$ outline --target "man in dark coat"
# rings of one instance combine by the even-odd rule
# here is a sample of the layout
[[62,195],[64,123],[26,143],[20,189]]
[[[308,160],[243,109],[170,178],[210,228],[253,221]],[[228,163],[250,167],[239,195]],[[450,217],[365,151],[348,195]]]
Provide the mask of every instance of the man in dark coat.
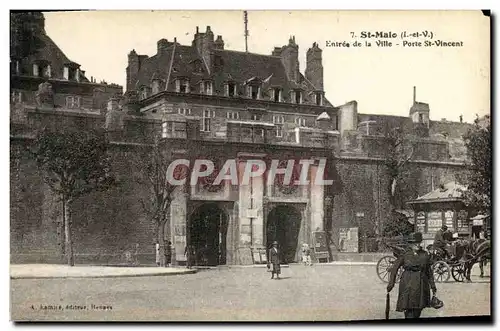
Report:
[[399,268],[403,267],[403,272],[400,279],[398,298],[396,307],[396,311],[405,312],[405,318],[419,318],[422,310],[423,309],[430,306],[431,299],[430,296],[430,289],[436,294],[436,287],[431,266],[431,262],[429,254],[419,245],[422,240],[421,234],[412,234],[409,240],[410,248],[396,260],[391,269],[391,273],[387,290],[389,293],[393,288],[395,283]]
[[269,251],[269,263],[272,264],[272,275],[271,279],[275,278],[274,277],[274,273],[278,277],[275,279],[280,279],[279,275],[280,275],[281,271],[280,266],[280,256],[279,258],[280,253],[278,249],[278,242],[274,241],[272,245],[272,247]]
[[441,229],[436,232],[433,245],[435,249],[437,249],[444,253],[444,257],[445,259],[449,257],[450,257],[450,255],[447,249],[448,247],[449,240],[447,231],[448,227],[444,224]]
[[172,245],[171,241],[167,241],[167,243],[165,247],[164,253],[165,257],[165,266],[169,266],[171,265],[172,255]]

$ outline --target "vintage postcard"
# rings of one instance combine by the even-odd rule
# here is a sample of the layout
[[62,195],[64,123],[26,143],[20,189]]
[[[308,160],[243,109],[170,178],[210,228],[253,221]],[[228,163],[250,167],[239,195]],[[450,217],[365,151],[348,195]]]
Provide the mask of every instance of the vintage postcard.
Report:
[[454,318],[491,320],[491,247],[490,12],[484,11],[229,11],[10,11],[10,312],[12,321],[357,321]]

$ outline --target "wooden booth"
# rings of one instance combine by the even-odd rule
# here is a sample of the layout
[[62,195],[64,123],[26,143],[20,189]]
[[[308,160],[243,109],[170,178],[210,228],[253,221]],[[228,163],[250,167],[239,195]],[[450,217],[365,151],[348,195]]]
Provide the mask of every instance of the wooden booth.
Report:
[[425,247],[434,241],[435,234],[443,225],[447,225],[448,229],[453,233],[458,233],[458,237],[469,237],[472,232],[472,225],[471,216],[474,215],[474,211],[466,207],[461,197],[465,187],[455,182],[449,182],[436,189],[414,200],[407,203],[414,212],[415,231],[422,232],[423,236],[423,246]]

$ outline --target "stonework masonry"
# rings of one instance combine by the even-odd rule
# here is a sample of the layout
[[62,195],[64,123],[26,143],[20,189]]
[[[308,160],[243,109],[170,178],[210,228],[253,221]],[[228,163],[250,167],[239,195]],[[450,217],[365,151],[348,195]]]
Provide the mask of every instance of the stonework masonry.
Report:
[[[307,52],[307,67],[303,76],[298,65],[298,42],[291,36],[288,45],[275,48],[271,56],[225,50],[222,35],[214,42],[213,30],[208,26],[205,32],[196,31],[192,46],[160,39],[154,56],[140,55],[133,49],[128,56],[126,93],[118,86],[86,79],[83,72],[77,80],[33,76],[33,72],[11,73],[11,249],[11,261],[15,263],[38,262],[57,262],[61,260],[61,203],[53,196],[26,149],[38,129],[106,130],[111,143],[113,166],[119,185],[106,192],[96,192],[75,201],[72,207],[73,234],[77,263],[107,264],[130,263],[130,255],[136,263],[150,264],[155,262],[156,229],[142,208],[140,200],[151,193],[134,179],[141,169],[132,161],[140,149],[149,148],[155,135],[159,135],[165,147],[176,151],[180,158],[207,158],[220,166],[228,159],[234,159],[241,174],[249,160],[315,159],[308,174],[311,184],[295,187],[266,182],[264,176],[253,178],[248,186],[232,185],[226,181],[219,189],[199,182],[196,186],[182,186],[175,189],[164,239],[171,241],[174,249],[173,264],[186,264],[185,246],[196,245],[198,264],[251,264],[257,262],[259,251],[265,249],[272,240],[279,240],[291,262],[299,258],[299,247],[303,242],[313,245],[313,231],[329,231],[334,251],[341,227],[358,227],[366,237],[376,238],[390,216],[392,207],[405,208],[405,202],[430,191],[443,182],[461,177],[464,172],[465,153],[461,139],[470,124],[429,121],[430,105],[415,103],[407,117],[359,114],[356,100],[335,107],[325,98],[318,102],[317,93],[324,97],[321,51],[316,43]],[[407,142],[415,145],[415,151],[398,185],[397,206],[389,205],[388,190],[389,179],[385,162],[387,145],[381,127],[402,128]],[[327,161],[327,179],[333,180],[333,186],[313,186],[320,158]],[[33,58],[21,59],[27,69]],[[39,56],[50,57],[51,52],[41,52]],[[44,59],[55,62],[60,56]]]

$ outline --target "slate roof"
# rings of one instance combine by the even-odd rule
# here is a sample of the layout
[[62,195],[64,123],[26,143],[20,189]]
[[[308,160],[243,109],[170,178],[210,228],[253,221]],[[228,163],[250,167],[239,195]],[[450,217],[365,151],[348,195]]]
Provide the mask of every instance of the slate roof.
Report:
[[[167,91],[175,92],[175,77],[189,77],[191,93],[199,93],[199,87],[198,82],[202,79],[212,79],[214,83],[214,94],[223,95],[224,91],[224,82],[229,81],[235,81],[238,87],[237,96],[245,96],[244,83],[250,79],[254,78],[262,81],[261,91],[263,100],[269,98],[268,89],[272,87],[282,87],[282,99],[286,102],[290,101],[289,91],[295,88],[300,88],[304,91],[302,98],[304,104],[314,104],[315,99],[310,94],[314,89],[311,83],[307,81],[303,74],[298,75],[300,82],[296,83],[288,79],[284,66],[280,57],[276,56],[217,49],[213,50],[212,63],[212,71],[208,72],[206,64],[198,53],[196,47],[177,44],[170,43],[168,47],[160,53],[148,58],[144,58],[141,62],[135,86],[150,86],[153,74],[164,81],[169,80]],[[324,106],[332,106],[325,97]],[[195,70],[201,66],[202,72]],[[172,61],[172,68],[169,75],[170,65]],[[160,88],[165,91],[165,84]]]
[[[40,35],[43,46],[34,54],[26,58],[21,61],[21,65],[23,72],[28,73],[32,73],[32,66],[35,61],[40,60],[45,60],[50,62],[51,70],[51,77],[54,79],[64,79],[64,65],[74,61],[71,61],[49,36],[44,33]],[[89,81],[83,74],[80,76],[81,82],[87,82]]]

